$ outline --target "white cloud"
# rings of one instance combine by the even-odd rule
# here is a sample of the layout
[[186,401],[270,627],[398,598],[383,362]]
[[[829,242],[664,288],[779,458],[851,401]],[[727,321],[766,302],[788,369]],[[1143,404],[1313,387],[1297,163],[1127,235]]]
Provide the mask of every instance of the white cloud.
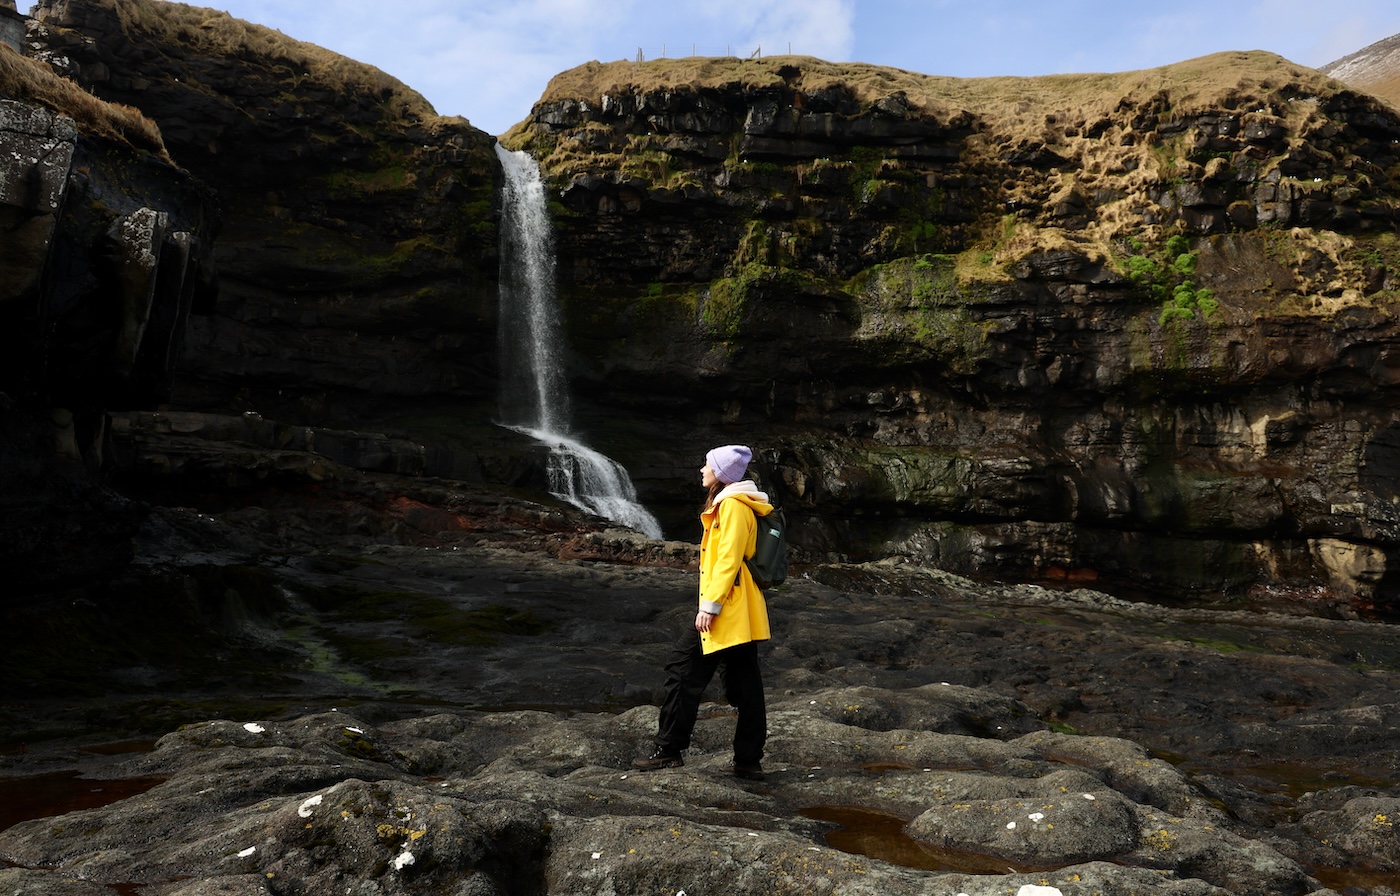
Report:
[[731,35],[736,55],[748,55],[761,47],[763,55],[799,54],[831,59],[848,59],[854,45],[854,10],[852,0],[772,0],[758,3],[741,0],[719,0],[703,6],[706,21],[701,23],[703,30],[716,36]]
[[691,55],[748,55],[761,46],[763,56],[791,52],[834,59],[849,58],[854,41],[854,0],[714,0],[705,4],[604,0],[529,0],[519,3],[465,8],[430,24],[410,24],[413,44],[420,48],[410,69],[389,71],[428,97],[442,114],[462,114],[487,131],[498,134],[525,117],[554,75],[592,60],[611,61],[636,58],[639,49],[646,59]]

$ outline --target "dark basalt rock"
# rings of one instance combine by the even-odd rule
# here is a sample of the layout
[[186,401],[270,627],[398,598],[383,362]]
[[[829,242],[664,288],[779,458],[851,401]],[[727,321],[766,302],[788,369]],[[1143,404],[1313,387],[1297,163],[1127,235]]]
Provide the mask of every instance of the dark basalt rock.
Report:
[[[77,766],[93,779],[162,780],[156,787],[107,806],[19,824],[0,832],[5,884],[66,895],[96,880],[195,896],[229,891],[310,893],[371,880],[385,893],[459,893],[464,883],[493,892],[617,892],[635,886],[689,887],[723,873],[735,892],[768,893],[824,881],[897,893],[1014,891],[1024,884],[1111,893],[1317,893],[1316,873],[1387,864],[1382,825],[1396,800],[1389,672],[1400,652],[1390,627],[1253,612],[1151,607],[1093,592],[985,585],[900,564],[806,566],[770,598],[775,640],[764,649],[770,729],[764,782],[750,783],[725,774],[734,717],[724,705],[706,704],[685,767],[645,775],[629,765],[654,732],[660,659],[693,600],[693,570],[618,562],[636,536],[554,529],[476,508],[476,531],[418,529],[439,547],[425,552],[404,529],[352,538],[327,524],[362,525],[342,508],[376,493],[340,476],[341,514],[318,516],[301,500],[263,513],[160,514],[181,531],[180,563],[190,579],[159,616],[196,647],[204,629],[218,625],[218,656],[130,654],[108,668],[123,694],[64,695],[87,724],[132,725],[160,692],[162,712],[187,714],[146,753],[120,755],[38,743],[28,752],[0,754],[4,774]],[[849,807],[902,820],[906,836],[929,848],[919,868],[831,849],[821,807]],[[506,601],[524,619],[471,636],[433,626],[435,600],[484,622],[483,605]],[[25,630],[56,613],[77,633],[97,606],[54,607],[12,615],[4,657],[34,655]],[[317,669],[296,662],[287,616],[332,648]],[[165,644],[157,623],[122,641],[128,651]],[[257,561],[246,552],[287,554],[300,538],[299,561]],[[191,716],[213,700],[232,711],[207,722]],[[455,495],[459,509],[483,496]],[[1372,670],[1351,668],[1363,653]]]
[[0,217],[8,235],[0,272],[0,418],[0,473],[5,509],[0,527],[0,560],[8,568],[9,596],[35,589],[64,587],[100,579],[130,562],[133,538],[146,511],[98,485],[109,443],[105,408],[154,404],[168,397],[191,309],[211,299],[214,278],[211,245],[218,228],[217,210],[205,186],[161,158],[112,140],[81,133],[72,120],[36,103],[0,99],[0,142],[6,149],[0,183]]
[[227,223],[214,250],[220,273],[219,302],[192,320],[177,398],[183,406],[222,411],[258,410],[292,423],[355,425],[373,402],[402,411],[412,399],[428,396],[463,406],[494,399],[496,233],[494,199],[499,173],[491,137],[459,118],[438,118],[426,101],[382,72],[222,14],[143,0],[134,2],[35,3],[29,37],[40,53],[102,99],[139,108],[159,124],[170,155],[218,194]]
[[[928,105],[892,71],[878,97],[838,80],[803,86],[816,61],[780,60],[762,88],[621,89],[542,101],[521,139],[586,147],[581,168],[550,167],[569,214],[559,219],[583,420],[691,537],[695,446],[742,437],[760,447],[760,471],[799,526],[793,580],[770,594],[775,639],[764,651],[770,700],[769,778],[757,784],[727,776],[731,713],[708,703],[685,767],[643,776],[629,766],[654,729],[662,655],[693,609],[693,544],[642,539],[545,500],[528,445],[488,423],[491,373],[490,324],[494,166],[485,134],[434,119],[399,87],[345,91],[286,69],[284,54],[210,54],[194,35],[163,32],[145,0],[40,2],[33,40],[95,92],[152,109],[179,161],[220,191],[224,233],[206,186],[160,158],[88,138],[38,107],[6,105],[3,141],[20,149],[0,183],[0,216],[16,236],[0,295],[9,341],[0,407],[10,591],[0,643],[0,744],[0,772],[13,777],[61,767],[160,784],[136,797],[0,831],[7,891],[83,896],[118,888],[169,896],[374,889],[385,894],[845,891],[995,893],[1300,894],[1397,866],[1385,836],[1397,800],[1392,627],[1327,617],[1385,604],[1394,590],[1393,271],[1394,198],[1376,166],[1393,165],[1394,116],[1366,99],[1292,73],[1185,109],[1167,87],[1013,134],[982,110]],[[945,863],[930,871],[832,850],[822,808],[884,814]],[[1188,241],[1195,279],[1219,304],[1167,305],[1140,260],[1165,250],[1165,226]],[[1183,605],[1133,604],[1100,592],[975,583],[927,565],[1057,581],[1159,586]],[[94,734],[163,736],[152,751],[112,757]],[[1199,607],[1184,588],[1234,589],[1235,609]],[[1152,160],[1169,141],[1181,158],[1169,172]],[[212,259],[225,284],[215,311]],[[177,357],[192,376],[172,388]]]

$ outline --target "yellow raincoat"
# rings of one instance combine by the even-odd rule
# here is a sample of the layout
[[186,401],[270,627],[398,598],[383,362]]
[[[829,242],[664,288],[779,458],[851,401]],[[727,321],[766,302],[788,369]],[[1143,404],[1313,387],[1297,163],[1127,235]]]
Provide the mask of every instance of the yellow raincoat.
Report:
[[717,614],[709,633],[701,633],[702,650],[706,654],[752,641],[761,641],[770,639],[769,622],[764,597],[743,560],[753,555],[756,544],[756,516],[768,515],[773,509],[764,492],[759,491],[751,480],[746,480],[725,487],[713,505],[702,514],[703,531],[700,549],[699,610]]

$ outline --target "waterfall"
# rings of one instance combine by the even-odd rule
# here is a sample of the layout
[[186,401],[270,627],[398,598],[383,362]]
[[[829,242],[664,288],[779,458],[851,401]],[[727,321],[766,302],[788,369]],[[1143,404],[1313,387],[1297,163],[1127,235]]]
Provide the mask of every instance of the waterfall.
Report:
[[549,448],[548,475],[550,493],[570,504],[658,539],[662,535],[659,521],[637,501],[634,485],[623,466],[570,435],[570,401],[561,359],[562,331],[555,288],[555,257],[543,181],[537,164],[526,152],[511,152],[498,143],[495,148],[505,173],[501,231],[499,341],[501,364],[500,410],[504,426],[527,435]]

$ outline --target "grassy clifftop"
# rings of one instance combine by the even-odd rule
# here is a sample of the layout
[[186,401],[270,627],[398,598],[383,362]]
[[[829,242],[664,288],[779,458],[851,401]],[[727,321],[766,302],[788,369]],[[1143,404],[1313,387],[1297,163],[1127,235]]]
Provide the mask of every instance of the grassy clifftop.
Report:
[[833,63],[811,57],[779,56],[757,59],[691,57],[643,62],[588,63],[555,76],[540,99],[544,104],[570,98],[595,102],[605,95],[709,89],[736,90],[786,87],[810,93],[843,85],[868,105],[899,91],[922,115],[946,117],[963,110],[973,111],[998,132],[1011,136],[1039,137],[1049,118],[1056,122],[1090,121],[1127,104],[1140,104],[1165,91],[1171,98],[1174,112],[1184,115],[1247,101],[1251,93],[1290,83],[1320,96],[1345,88],[1340,82],[1271,53],[1256,51],[1218,53],[1157,68],[1124,72],[1015,77],[961,78],[929,75],[863,63]]
[[[795,56],[762,59],[704,58],[585,64],[554,78],[529,118],[504,138],[528,148],[584,216],[611,209],[717,208],[716,216],[748,209],[741,233],[762,229],[771,244],[793,248],[781,263],[845,274],[905,255],[973,252],[987,275],[1008,271],[1030,253],[1070,252],[1111,267],[1175,234],[1195,237],[1298,227],[1363,236],[1388,233],[1400,204],[1400,158],[1393,149],[1400,122],[1385,104],[1315,70],[1265,52],[1223,52],[1161,67],[1121,73],[963,79]],[[752,259],[740,251],[752,238],[717,239],[735,268]],[[685,279],[690,273],[661,267],[657,280]],[[847,227],[842,246],[823,237],[837,225]]]
[[366,93],[381,97],[385,105],[401,116],[435,117],[434,110],[425,98],[383,71],[309,43],[296,40],[279,31],[238,19],[220,10],[152,0],[84,0],[87,7],[106,10],[115,17],[123,34],[141,34],[151,44],[169,47],[183,47],[189,56],[211,59],[261,59],[288,69],[297,83],[313,84],[345,93]]
[[67,78],[61,77],[45,64],[22,57],[7,46],[0,45],[0,97],[23,102],[36,103],[73,119],[80,133],[111,139],[139,150],[149,152],[166,161],[170,161],[157,126],[137,109],[121,104],[108,103],[98,99]]

